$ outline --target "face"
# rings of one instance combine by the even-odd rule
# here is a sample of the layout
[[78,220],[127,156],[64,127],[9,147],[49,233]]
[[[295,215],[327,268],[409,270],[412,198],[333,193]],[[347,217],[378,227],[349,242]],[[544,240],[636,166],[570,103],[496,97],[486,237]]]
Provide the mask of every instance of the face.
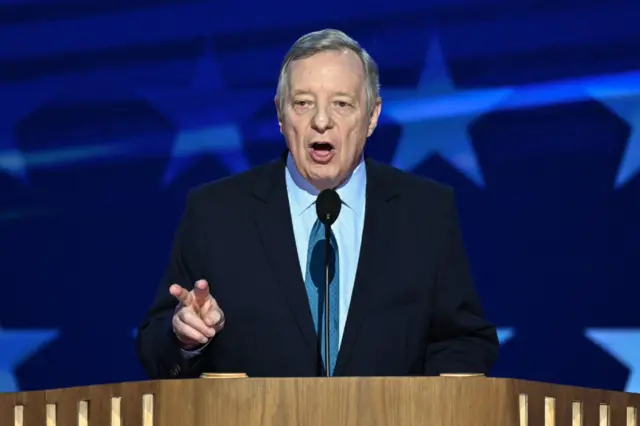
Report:
[[337,187],[346,180],[357,165],[362,155],[367,138],[374,132],[381,109],[381,105],[379,99],[371,110],[366,103],[365,77],[362,63],[356,53],[350,50],[340,52],[334,51],[322,52],[307,58],[291,62],[289,66],[289,85],[285,93],[285,101],[282,111],[276,98],[280,128],[297,168],[304,178],[320,190]]

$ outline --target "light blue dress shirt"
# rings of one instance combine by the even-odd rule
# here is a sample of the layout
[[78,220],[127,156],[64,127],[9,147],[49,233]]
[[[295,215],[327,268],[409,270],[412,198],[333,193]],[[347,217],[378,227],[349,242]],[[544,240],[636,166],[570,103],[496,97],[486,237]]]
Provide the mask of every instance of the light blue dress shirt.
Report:
[[[339,341],[342,340],[353,289],[360,251],[364,222],[366,195],[366,172],[364,159],[361,160],[349,179],[336,190],[342,201],[342,207],[339,215],[332,227],[338,246],[339,276],[340,289],[339,300]],[[293,229],[302,276],[306,276],[306,271],[309,237],[313,226],[317,219],[315,204],[319,191],[301,176],[289,154],[286,165],[286,184],[291,213]]]

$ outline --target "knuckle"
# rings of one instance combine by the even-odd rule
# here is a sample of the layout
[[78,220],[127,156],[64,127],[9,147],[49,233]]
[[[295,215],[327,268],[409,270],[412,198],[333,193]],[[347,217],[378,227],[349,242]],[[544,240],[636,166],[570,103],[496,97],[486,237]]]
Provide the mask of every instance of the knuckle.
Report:
[[172,325],[174,329],[176,329],[178,328],[181,321],[179,315],[179,313],[175,313],[172,319]]
[[184,323],[193,328],[198,329],[200,328],[202,321],[199,316],[191,312],[188,312],[185,316]]
[[182,324],[178,324],[174,329],[175,334],[179,336],[179,337],[183,337],[185,336],[185,332],[184,327]]
[[190,308],[186,307],[181,310],[181,312],[180,317],[183,322],[187,323],[191,323],[192,321],[194,316],[193,312]]
[[185,320],[185,313],[184,309],[180,309],[182,310],[179,310],[176,316],[176,317],[179,321],[184,322]]

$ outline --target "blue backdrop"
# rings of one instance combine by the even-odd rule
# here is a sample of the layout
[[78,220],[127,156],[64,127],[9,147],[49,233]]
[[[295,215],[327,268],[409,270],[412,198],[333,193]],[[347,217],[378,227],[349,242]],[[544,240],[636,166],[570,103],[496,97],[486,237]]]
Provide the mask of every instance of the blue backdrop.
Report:
[[381,65],[383,121],[367,146],[370,156],[456,187],[464,235],[475,278],[489,317],[500,327],[503,349],[493,375],[640,392],[640,175],[640,6],[636,0],[578,0],[399,0],[380,2],[329,0],[316,4],[290,0],[229,2],[184,0],[127,0],[57,6],[54,2],[0,0],[0,381],[0,392],[144,379],[134,353],[133,331],[151,302],[167,260],[171,241],[189,188],[270,160],[282,152],[284,144],[278,131],[273,100],[280,63],[289,46],[303,33],[327,27],[340,28],[359,40]]

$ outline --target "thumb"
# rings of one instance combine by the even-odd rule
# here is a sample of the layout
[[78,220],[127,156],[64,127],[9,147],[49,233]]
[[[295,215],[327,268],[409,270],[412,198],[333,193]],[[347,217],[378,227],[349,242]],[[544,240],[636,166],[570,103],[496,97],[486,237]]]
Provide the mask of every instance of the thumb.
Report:
[[177,284],[173,284],[169,290],[170,294],[174,296],[178,300],[181,305],[186,306],[190,306],[193,302],[193,297],[189,291]]

